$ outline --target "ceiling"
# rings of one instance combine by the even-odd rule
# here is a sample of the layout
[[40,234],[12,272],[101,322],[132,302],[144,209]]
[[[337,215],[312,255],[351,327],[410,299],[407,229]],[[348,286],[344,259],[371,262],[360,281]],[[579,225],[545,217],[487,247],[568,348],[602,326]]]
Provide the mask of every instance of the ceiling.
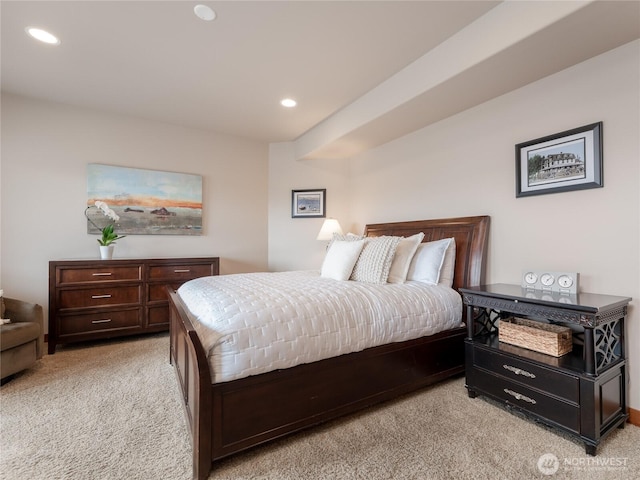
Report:
[[[201,2],[214,8],[218,18],[207,23],[194,16],[195,1],[61,1],[3,1],[1,5],[2,37],[2,90],[14,93],[122,113],[273,142],[293,140],[332,113],[354,100],[490,9],[498,2],[342,2],[266,1]],[[25,34],[25,26],[41,26],[62,39],[56,48],[39,43]],[[296,98],[299,106],[288,111],[278,104],[283,97]]]
[[[498,19],[500,1],[225,1],[221,2],[161,1],[1,1],[1,86],[6,92],[239,136],[263,142],[308,141],[359,102],[369,98],[369,112],[377,109],[374,92],[419,62],[426,66],[430,53],[455,40],[491,15]],[[494,54],[462,69],[426,91],[417,91],[396,105],[378,109],[358,124],[328,135],[308,149],[333,153],[352,136],[363,149],[410,131],[496,96],[640,37],[639,2],[586,2],[506,2],[526,4],[576,3],[590,5],[552,19],[545,28],[496,50]],[[61,38],[58,47],[39,43],[24,33],[27,26],[42,27]],[[197,2],[210,5],[218,16],[212,23],[198,19],[192,11]],[[278,103],[284,96],[298,100],[298,106],[288,110]],[[554,43],[567,27],[572,37],[563,41],[570,49]],[[498,36],[495,30],[486,32],[485,37]],[[444,67],[433,62],[433,71]],[[348,153],[357,151],[351,142]],[[500,73],[499,83],[491,77]]]

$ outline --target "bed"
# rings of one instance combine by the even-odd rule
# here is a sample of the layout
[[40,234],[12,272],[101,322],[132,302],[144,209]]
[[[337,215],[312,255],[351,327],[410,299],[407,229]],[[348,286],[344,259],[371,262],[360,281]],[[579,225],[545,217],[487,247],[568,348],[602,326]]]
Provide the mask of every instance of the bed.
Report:
[[[266,442],[415,390],[463,372],[465,327],[460,325],[426,336],[388,343],[307,363],[234,379],[234,376],[218,378],[210,362],[209,349],[203,346],[202,326],[176,291],[170,291],[170,361],[174,366],[183,400],[193,448],[193,476],[197,479],[206,479],[217,460]],[[368,237],[395,236],[408,237],[423,231],[425,243],[453,237],[455,241],[455,266],[452,288],[482,285],[489,225],[488,215],[445,219],[366,225],[364,235]]]

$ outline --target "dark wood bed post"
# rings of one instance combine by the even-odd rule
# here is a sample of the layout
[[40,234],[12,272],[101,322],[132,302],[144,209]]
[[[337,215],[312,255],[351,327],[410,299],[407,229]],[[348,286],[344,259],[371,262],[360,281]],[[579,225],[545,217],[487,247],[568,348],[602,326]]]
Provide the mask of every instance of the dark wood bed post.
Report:
[[170,361],[173,365],[179,382],[187,419],[191,432],[191,439],[193,454],[193,479],[204,480],[208,478],[212,463],[212,413],[211,409],[212,401],[212,386],[209,366],[201,343],[181,303],[175,300],[176,293],[170,290],[169,295],[172,300],[170,304]]
[[[193,477],[198,480],[206,480],[215,461],[257,445],[390,399],[464,372],[464,338],[468,335],[464,326],[412,340],[384,345],[299,366],[212,385],[211,374],[205,351],[194,329],[190,314],[176,293],[170,290],[170,359],[175,368],[181,390],[193,448]],[[489,216],[478,216],[435,220],[367,225],[365,232],[368,236],[393,235],[408,236],[421,232],[425,233],[424,242],[452,237],[456,240],[456,261],[453,288],[481,285],[483,280],[489,224]]]

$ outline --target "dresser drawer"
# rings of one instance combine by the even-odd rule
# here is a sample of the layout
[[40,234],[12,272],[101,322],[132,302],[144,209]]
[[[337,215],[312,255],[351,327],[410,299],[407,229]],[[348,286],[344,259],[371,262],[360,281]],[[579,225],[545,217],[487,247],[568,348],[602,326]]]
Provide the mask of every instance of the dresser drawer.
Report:
[[96,307],[129,304],[141,304],[141,285],[123,286],[106,285],[101,287],[95,287],[84,289],[59,290],[58,308],[62,309]]
[[56,284],[60,285],[93,282],[118,281],[133,281],[142,280],[142,265],[138,265],[118,266],[114,265],[110,266],[98,267],[93,266],[84,268],[80,267],[58,267],[57,272]]
[[557,396],[576,403],[579,403],[579,378],[562,373],[558,371],[538,366],[522,360],[490,350],[475,347],[473,351],[473,359],[474,365],[481,367],[496,374],[521,383],[527,386],[544,391],[552,392]]
[[112,311],[95,313],[91,314],[69,315],[63,315],[58,318],[58,334],[61,336],[87,333],[108,330],[113,330],[137,328],[142,328],[141,320],[140,309],[128,309],[130,310]]
[[482,391],[491,396],[556,423],[576,433],[580,433],[580,407],[552,397],[536,390],[530,389],[518,382],[514,382],[474,367],[472,375],[473,383],[472,388]]
[[164,279],[171,280],[180,280],[184,281],[200,277],[212,275],[216,273],[213,264],[174,264],[172,265],[153,265],[149,266],[149,280],[160,280]]
[[174,290],[178,289],[183,283],[178,282],[174,283],[162,283],[152,284],[148,285],[147,302],[156,302],[161,301],[165,302],[168,301],[167,287]]
[[169,325],[169,308],[163,304],[159,306],[155,306],[147,308],[147,322],[148,326]]

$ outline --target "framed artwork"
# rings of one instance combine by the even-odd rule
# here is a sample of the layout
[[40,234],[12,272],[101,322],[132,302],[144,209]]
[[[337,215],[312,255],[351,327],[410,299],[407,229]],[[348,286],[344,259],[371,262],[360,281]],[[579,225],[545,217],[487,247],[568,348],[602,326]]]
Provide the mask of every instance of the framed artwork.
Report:
[[516,169],[516,197],[520,197],[602,187],[603,183],[603,162],[602,121],[556,134],[521,143],[515,146]]
[[327,215],[325,214],[326,204],[326,189],[313,189],[309,190],[292,190],[292,218],[323,218]]
[[[198,175],[131,168],[90,163],[87,167],[87,189],[88,195],[87,206],[94,205],[97,200],[105,202],[119,217],[117,224],[117,232],[121,235],[146,234],[153,235],[202,235],[202,177]],[[87,214],[100,227],[104,221],[104,215],[97,209],[88,209]],[[91,234],[101,233],[87,220],[87,232]]]

